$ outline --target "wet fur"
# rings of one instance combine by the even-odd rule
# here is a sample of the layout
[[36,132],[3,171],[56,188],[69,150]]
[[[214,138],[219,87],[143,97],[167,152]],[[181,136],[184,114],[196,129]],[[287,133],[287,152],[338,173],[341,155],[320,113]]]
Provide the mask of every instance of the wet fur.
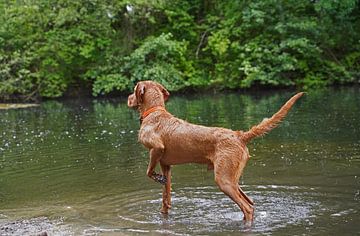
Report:
[[[207,164],[209,169],[213,169],[216,183],[222,191],[234,201],[240,208],[244,215],[244,220],[251,221],[254,213],[253,202],[241,189],[238,184],[239,179],[249,158],[249,153],[246,145],[251,139],[265,134],[277,126],[286,115],[295,102],[304,94],[299,93],[294,96],[276,113],[270,119],[265,119],[259,124],[253,127],[248,131],[235,131],[228,129],[217,127],[209,127],[192,124],[175,117],[167,111],[161,110],[156,110],[145,117],[142,122],[139,133],[139,140],[150,152],[150,159],[147,171],[147,175],[155,181],[159,182],[159,176],[153,171],[159,162],[164,178],[163,198],[161,212],[166,213],[171,206],[171,165],[190,163],[196,163]],[[133,93],[128,98],[128,107],[137,108],[141,115],[152,107],[165,107],[165,103],[169,96],[169,92],[161,85],[152,81],[142,81],[137,84]]]

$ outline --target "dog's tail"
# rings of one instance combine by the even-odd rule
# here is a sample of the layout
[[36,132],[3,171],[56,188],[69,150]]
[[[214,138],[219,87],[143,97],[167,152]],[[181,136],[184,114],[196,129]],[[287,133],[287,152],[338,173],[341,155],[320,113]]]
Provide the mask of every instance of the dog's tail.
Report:
[[260,124],[253,126],[250,130],[245,132],[239,131],[239,135],[242,140],[246,143],[250,141],[252,139],[259,136],[263,136],[274,128],[278,126],[278,125],[283,119],[294,104],[304,93],[305,92],[301,92],[299,93],[298,93],[292,97],[281,107],[279,111],[274,114],[271,118],[265,118]]

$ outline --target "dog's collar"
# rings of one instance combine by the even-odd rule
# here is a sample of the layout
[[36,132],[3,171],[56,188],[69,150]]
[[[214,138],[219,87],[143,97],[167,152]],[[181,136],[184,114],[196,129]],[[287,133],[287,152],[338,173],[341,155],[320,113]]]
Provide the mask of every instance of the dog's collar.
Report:
[[161,106],[156,106],[151,108],[150,108],[147,110],[146,110],[141,114],[140,119],[140,125],[146,117],[152,113],[158,111],[166,112],[166,111],[165,107]]

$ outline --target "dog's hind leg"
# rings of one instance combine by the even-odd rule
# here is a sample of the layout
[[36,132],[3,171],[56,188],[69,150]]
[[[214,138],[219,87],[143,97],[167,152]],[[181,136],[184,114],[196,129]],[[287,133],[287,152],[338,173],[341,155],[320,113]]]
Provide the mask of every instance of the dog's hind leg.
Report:
[[234,158],[224,157],[226,158],[219,157],[214,165],[215,181],[219,187],[221,191],[231,198],[240,208],[243,212],[245,221],[252,221],[253,219],[254,209],[251,203],[253,202],[244,194],[244,196],[239,189],[238,181],[244,167],[246,163],[238,159]]
[[238,186],[238,189],[240,193],[246,200],[249,204],[253,206],[254,204],[253,200],[248,197],[245,193],[246,192],[242,192],[244,191],[239,187],[241,186]]
[[164,165],[160,163],[162,173],[165,177],[166,178],[166,182],[164,186],[163,187],[162,202],[162,206],[161,211],[163,214],[167,214],[169,209],[171,208],[171,167],[168,165]]
[[242,211],[244,215],[244,220],[247,221],[252,221],[253,219],[253,214],[254,210],[253,208],[243,196],[239,193],[238,188],[238,184],[236,183],[232,183],[222,177],[215,177],[215,180],[221,191],[222,191],[228,196],[239,206]]

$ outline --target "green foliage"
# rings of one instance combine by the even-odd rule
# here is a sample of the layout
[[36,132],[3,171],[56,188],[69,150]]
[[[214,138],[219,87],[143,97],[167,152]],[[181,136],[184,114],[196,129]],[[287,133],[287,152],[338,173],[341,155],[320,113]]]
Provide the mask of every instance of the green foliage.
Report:
[[118,90],[123,91],[130,88],[130,83],[129,79],[125,77],[118,73],[114,74],[110,74],[100,75],[98,76],[93,84],[93,95],[96,96],[100,94],[106,94],[111,92],[115,90]]
[[[219,11],[225,9],[223,18],[218,23],[218,27],[214,29],[209,37],[205,51],[210,51],[212,60],[205,63],[208,68],[215,63],[209,76],[215,77],[211,82],[232,88],[249,87],[257,84],[275,86],[299,86],[306,87],[323,86],[338,83],[353,82],[353,77],[351,71],[355,69],[352,65],[341,63],[342,57],[354,49],[354,44],[343,44],[348,41],[342,35],[348,35],[346,26],[355,26],[355,17],[349,16],[355,9],[356,1],[350,0],[340,3],[325,1],[319,1],[315,3],[300,1],[258,1],[248,1],[218,4]],[[359,34],[354,33],[350,38],[354,39],[358,38]],[[334,28],[338,31],[330,35]]]
[[0,99],[9,98],[14,95],[20,95],[25,98],[62,96],[70,87],[77,86],[92,87],[94,96],[107,94],[116,91],[124,92],[131,90],[137,81],[149,79],[159,81],[172,91],[192,87],[245,88],[257,85],[266,86],[300,86],[306,88],[348,83],[358,82],[360,77],[360,3],[355,0],[334,1],[322,0],[317,1],[293,0],[286,1],[268,0],[221,1],[197,0],[179,1],[138,0],[126,1],[111,0],[105,1],[30,0],[0,2]]
[[128,56],[124,57],[116,62],[114,61],[117,65],[116,67],[107,65],[98,69],[102,72],[92,71],[94,81],[93,92],[94,95],[109,93],[114,90],[118,90],[122,91],[126,90],[131,90],[136,82],[142,80],[153,80],[161,83],[171,91],[176,91],[183,88],[188,85],[187,78],[189,78],[193,70],[192,65],[186,60],[185,55],[187,48],[185,43],[173,40],[171,34],[161,34],[160,36],[156,37],[151,36],[144,40],[143,44],[135,50]]
[[191,64],[188,63],[185,57],[186,45],[187,44],[173,40],[171,34],[162,34],[158,37],[153,37],[151,36],[144,41],[144,43],[129,56],[124,58],[125,63],[123,69],[125,73],[129,75],[131,81],[136,82],[140,80],[154,80],[160,82],[169,89],[175,91],[187,86],[186,80],[191,74],[192,69]]
[[33,85],[31,72],[28,69],[30,58],[26,55],[22,55],[16,51],[11,55],[6,55],[4,52],[0,51],[0,93],[4,96],[12,94],[28,94],[32,89]]

